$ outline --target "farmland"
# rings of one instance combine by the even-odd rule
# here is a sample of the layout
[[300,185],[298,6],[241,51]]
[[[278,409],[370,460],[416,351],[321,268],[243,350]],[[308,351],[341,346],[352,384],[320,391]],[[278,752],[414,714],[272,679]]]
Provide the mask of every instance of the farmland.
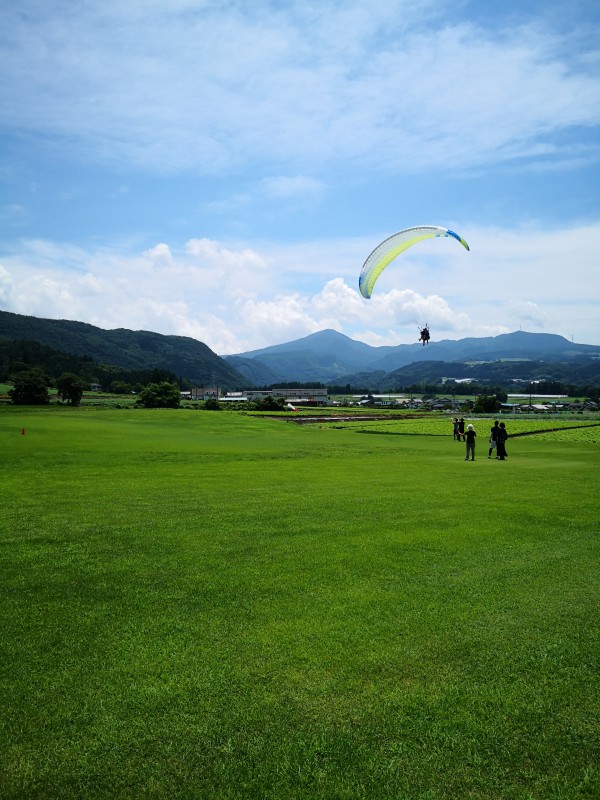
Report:
[[[505,423],[510,436],[538,435],[546,432],[546,436],[561,434],[561,441],[600,441],[600,421],[595,414],[582,418],[573,415],[519,416],[511,416],[498,417]],[[429,415],[418,416],[408,415],[405,419],[399,418],[384,420],[349,420],[342,423],[336,420],[320,421],[315,423],[322,427],[349,429],[367,433],[452,437],[452,418]],[[486,439],[494,419],[488,418],[467,417],[465,424],[472,423],[480,437]]]

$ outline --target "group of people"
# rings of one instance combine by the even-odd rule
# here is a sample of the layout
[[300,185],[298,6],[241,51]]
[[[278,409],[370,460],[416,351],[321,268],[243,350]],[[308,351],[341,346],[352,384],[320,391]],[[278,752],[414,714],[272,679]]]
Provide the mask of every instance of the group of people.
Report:
[[506,446],[506,441],[508,437],[504,422],[498,423],[497,419],[491,429],[489,441],[490,445],[488,453],[488,458],[492,458],[492,452],[496,449],[496,454],[495,458],[499,460],[503,460],[507,457]]
[[[490,431],[489,438],[489,444],[488,459],[492,459],[492,453],[496,451],[495,459],[503,460],[507,457],[506,448],[506,441],[508,437],[504,422],[499,423],[497,419]],[[464,441],[466,445],[466,451],[465,460],[475,460],[475,441],[477,435],[473,425],[469,424],[465,432],[464,419],[453,418],[454,439],[460,441]]]
[[463,418],[454,418],[453,421],[454,439],[459,441],[464,440],[465,434],[465,424]]

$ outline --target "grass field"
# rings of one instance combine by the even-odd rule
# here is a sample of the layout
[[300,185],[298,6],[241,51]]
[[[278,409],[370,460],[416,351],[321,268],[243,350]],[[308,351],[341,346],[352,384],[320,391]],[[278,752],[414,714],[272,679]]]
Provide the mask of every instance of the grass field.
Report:
[[598,730],[598,443],[565,432],[509,439],[507,462],[487,461],[481,444],[476,463],[464,463],[464,445],[438,435],[363,435],[352,427],[303,426],[231,412],[0,408],[2,511],[0,798],[87,798],[280,799],[565,800],[600,797]]

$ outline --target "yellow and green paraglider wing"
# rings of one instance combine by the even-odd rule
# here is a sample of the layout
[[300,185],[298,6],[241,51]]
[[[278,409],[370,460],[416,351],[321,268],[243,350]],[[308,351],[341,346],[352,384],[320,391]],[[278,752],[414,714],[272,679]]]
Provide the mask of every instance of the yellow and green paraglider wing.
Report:
[[453,231],[445,228],[434,226],[420,226],[405,229],[384,240],[375,248],[364,263],[359,280],[359,288],[362,295],[366,298],[370,298],[376,281],[387,265],[408,248],[425,239],[441,237],[453,237],[458,241],[468,250],[470,249],[465,240]]

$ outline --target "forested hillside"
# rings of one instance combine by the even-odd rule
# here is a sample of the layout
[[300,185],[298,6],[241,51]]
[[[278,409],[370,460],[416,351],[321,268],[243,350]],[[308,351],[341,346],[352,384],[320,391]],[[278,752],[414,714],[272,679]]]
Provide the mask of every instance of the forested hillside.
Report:
[[170,336],[144,331],[133,331],[124,329],[106,330],[84,323],[74,321],[42,319],[0,311],[0,362],[5,373],[10,367],[10,359],[30,361],[33,366],[36,358],[42,358],[46,366],[53,362],[73,365],[68,371],[81,371],[78,362],[84,367],[93,363],[129,371],[164,370],[198,385],[217,385],[229,389],[241,388],[249,382],[203,343],[188,337]]

